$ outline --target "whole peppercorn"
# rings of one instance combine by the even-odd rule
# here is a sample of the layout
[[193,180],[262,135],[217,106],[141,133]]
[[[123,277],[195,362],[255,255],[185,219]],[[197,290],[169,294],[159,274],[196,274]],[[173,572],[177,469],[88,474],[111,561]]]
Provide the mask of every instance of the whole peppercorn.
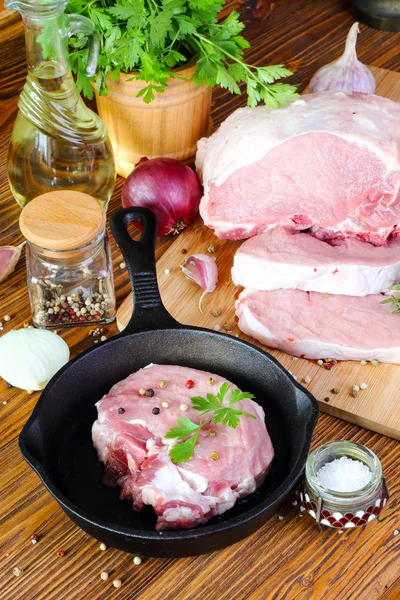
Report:
[[208,377],[207,384],[211,386],[214,384],[214,380],[213,377],[210,377],[209,379]]
[[114,587],[117,588],[121,587],[122,583],[123,582],[119,579],[115,579],[114,581],[113,579],[113,583],[112,581]]
[[13,575],[17,577],[22,576],[24,573],[23,569],[18,567],[15,567],[12,572],[13,572]]
[[153,397],[155,394],[154,390],[150,388],[145,390],[145,395],[148,397]]
[[165,388],[167,384],[168,383],[164,380],[160,380],[158,384],[159,388]]
[[217,460],[219,456],[217,452],[216,451],[212,451],[209,457],[209,458],[213,461]]
[[152,410],[152,414],[157,415],[160,413],[160,409],[158,407],[154,407]]
[[57,557],[64,557],[65,555],[65,551],[61,549],[57,551]]
[[139,394],[143,396],[146,395],[146,389],[144,388],[140,388],[139,390]]
[[181,253],[185,255],[186,255],[188,251],[186,250],[188,249],[182,249]]
[[133,560],[133,563],[136,565],[140,565],[142,562],[142,558],[139,556],[135,556]]
[[325,402],[329,402],[330,400],[330,398],[329,397],[325,397],[324,400]]
[[32,544],[36,544],[38,540],[39,539],[37,534],[32,534],[30,539]]
[[118,408],[118,414],[123,414],[125,413],[125,409],[123,407],[119,407],[121,408]]
[[193,388],[195,384],[194,384],[193,380],[187,380],[185,386],[189,389]]
[[100,577],[103,581],[107,580],[109,576],[108,572],[104,571],[102,573],[101,571]]

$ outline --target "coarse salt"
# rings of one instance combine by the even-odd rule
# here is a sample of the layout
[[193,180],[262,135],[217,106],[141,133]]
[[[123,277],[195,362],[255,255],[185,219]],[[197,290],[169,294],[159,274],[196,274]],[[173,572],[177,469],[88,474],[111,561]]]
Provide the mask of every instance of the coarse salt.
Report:
[[320,468],[316,475],[318,483],[326,488],[339,492],[353,492],[362,488],[370,482],[372,475],[371,471],[365,464],[360,461],[352,459],[346,456],[342,457],[327,463]]

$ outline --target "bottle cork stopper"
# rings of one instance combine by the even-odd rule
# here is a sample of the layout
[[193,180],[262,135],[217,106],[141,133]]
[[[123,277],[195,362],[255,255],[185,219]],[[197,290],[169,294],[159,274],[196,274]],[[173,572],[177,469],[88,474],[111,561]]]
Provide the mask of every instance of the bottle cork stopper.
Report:
[[43,194],[35,198],[24,207],[21,213],[19,222],[21,230],[26,239],[40,248],[57,251],[70,250],[88,245],[104,230],[106,222],[106,213],[99,203],[91,196],[82,192],[66,190],[58,190]]

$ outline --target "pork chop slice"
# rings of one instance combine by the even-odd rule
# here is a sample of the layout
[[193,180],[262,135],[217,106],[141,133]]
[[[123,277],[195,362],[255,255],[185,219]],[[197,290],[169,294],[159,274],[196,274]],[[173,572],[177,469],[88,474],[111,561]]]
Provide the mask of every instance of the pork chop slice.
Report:
[[400,237],[390,239],[388,246],[376,247],[371,244],[350,238],[328,242],[320,240],[307,233],[293,231],[285,228],[278,227],[245,241],[235,254],[232,275],[233,282],[237,285],[258,290],[292,289],[358,296],[362,296],[386,292],[390,286],[400,281]]
[[[121,498],[130,500],[137,511],[150,504],[157,514],[157,530],[190,528],[202,523],[232,507],[236,500],[255,491],[265,478],[275,453],[266,428],[263,409],[254,400],[246,399],[234,405],[254,415],[256,419],[242,416],[236,429],[218,424],[208,424],[201,430],[191,460],[174,465],[168,453],[177,440],[165,439],[166,432],[177,425],[177,418],[187,417],[197,424],[203,417],[192,408],[191,397],[217,393],[223,383],[228,382],[232,391],[238,387],[218,375],[181,366],[167,365],[150,365],[116,384],[104,398],[97,403],[98,417],[92,428],[93,443],[99,458],[105,465],[104,484],[121,486]],[[140,389],[155,391],[153,396],[140,395]],[[192,381],[194,385],[189,390],[187,381]],[[165,387],[160,387],[160,382],[165,382]]]
[[383,296],[379,294],[362,297],[323,294],[298,290],[253,291],[245,288],[241,293],[235,305],[239,328],[246,334],[256,339],[267,346],[278,349],[295,356],[312,359],[322,359],[328,357],[339,360],[376,360],[387,363],[400,364],[400,314],[393,313],[390,305],[381,303]]
[[264,106],[239,109],[229,116],[211,137],[200,141],[196,165],[203,178],[204,194],[200,206],[200,213],[206,225],[214,229],[217,237],[230,239],[241,239],[251,237],[279,225],[290,226],[295,229],[313,228],[319,237],[353,237],[379,245],[385,245],[387,239],[400,223],[400,104],[379,96],[338,92],[305,95],[287,106],[272,110]]

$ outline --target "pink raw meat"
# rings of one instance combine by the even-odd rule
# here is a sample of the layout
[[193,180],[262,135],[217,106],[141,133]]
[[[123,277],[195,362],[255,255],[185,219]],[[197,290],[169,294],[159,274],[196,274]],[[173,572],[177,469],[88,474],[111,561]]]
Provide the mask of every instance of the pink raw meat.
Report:
[[322,241],[307,233],[298,232],[278,227],[245,241],[235,254],[232,275],[233,283],[257,290],[294,289],[358,296],[386,292],[390,286],[400,281],[400,237],[392,238],[387,246],[379,247],[351,238],[328,242]]
[[332,358],[339,360],[377,360],[381,362],[400,364],[400,315],[392,312],[393,308],[387,304],[380,304],[385,297],[379,294],[360,297],[324,294],[295,290],[254,291],[245,289],[241,293],[235,305],[241,331],[266,345],[299,357],[314,359]]
[[[268,471],[274,455],[273,447],[266,428],[263,409],[254,401],[248,399],[234,404],[258,418],[242,417],[236,429],[221,425],[208,425],[201,430],[192,458],[187,462],[174,465],[169,456],[169,450],[176,441],[163,438],[169,429],[177,426],[177,418],[188,417],[195,423],[201,422],[200,413],[192,408],[190,398],[218,392],[225,379],[217,375],[185,367],[166,365],[150,365],[113,386],[109,393],[97,403],[98,417],[92,428],[93,442],[99,458],[105,465],[104,484],[121,486],[121,498],[132,501],[134,509],[141,510],[144,505],[152,505],[157,515],[157,530],[190,528],[202,523],[232,507],[237,499],[254,492],[263,481]],[[138,393],[141,388],[154,390],[154,397],[148,397]],[[185,386],[188,380],[194,381],[194,387],[189,389]],[[167,385],[161,389],[158,384],[163,379]],[[215,461],[210,458],[215,451],[219,455]],[[187,404],[187,411],[180,410],[181,404]],[[211,376],[215,382],[211,385],[206,382]],[[159,414],[153,414],[153,408],[159,408]],[[168,402],[168,407],[163,407],[162,402]],[[238,388],[229,382],[232,390]]]
[[206,224],[221,238],[238,239],[250,237],[281,224],[296,229],[313,228],[316,235],[323,238],[352,236],[377,245],[385,245],[389,235],[395,231],[400,221],[400,104],[375,95],[329,93],[304,95],[287,107],[272,110],[262,106],[253,109],[243,108],[234,112],[209,139],[200,140],[196,164],[203,177],[204,195],[200,207],[200,212]]

